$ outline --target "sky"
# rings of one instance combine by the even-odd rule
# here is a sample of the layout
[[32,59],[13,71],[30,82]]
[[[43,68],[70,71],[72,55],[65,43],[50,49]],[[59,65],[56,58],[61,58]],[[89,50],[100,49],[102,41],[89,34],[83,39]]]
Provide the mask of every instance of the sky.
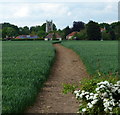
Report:
[[91,20],[101,23],[103,22],[110,23],[118,21],[118,1],[116,0],[88,0],[65,0],[61,0],[61,2],[54,0],[44,0],[44,3],[43,0],[34,0],[34,2],[30,0],[12,0],[12,3],[11,0],[0,0],[0,13],[1,17],[0,19],[0,23],[7,22],[16,25],[20,27],[26,26],[30,27],[32,26],[41,25],[47,21],[45,20],[53,20],[53,23],[55,23],[58,29],[62,29],[68,26],[72,27],[73,21],[82,21],[86,23],[88,23],[90,19]]

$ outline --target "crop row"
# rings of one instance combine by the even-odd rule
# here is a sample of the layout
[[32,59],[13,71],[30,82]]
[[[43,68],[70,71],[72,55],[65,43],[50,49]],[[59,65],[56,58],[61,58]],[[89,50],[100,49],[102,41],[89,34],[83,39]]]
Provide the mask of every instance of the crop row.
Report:
[[34,101],[39,89],[42,87],[44,82],[48,76],[50,71],[51,66],[54,60],[55,53],[51,43],[47,42],[25,41],[15,42],[17,41],[6,41],[8,42],[3,42],[3,53],[2,68],[3,78],[2,82],[3,90],[2,88],[3,94],[3,98],[2,107],[3,105],[2,112],[5,113],[15,113],[22,112],[27,106],[32,104]]
[[97,73],[99,72],[105,74],[117,74],[118,72],[118,42],[116,41],[64,41],[66,42],[62,42],[62,46],[63,45],[74,50],[79,56],[80,54],[80,56],[83,61],[83,62],[86,66],[87,71],[92,75]]

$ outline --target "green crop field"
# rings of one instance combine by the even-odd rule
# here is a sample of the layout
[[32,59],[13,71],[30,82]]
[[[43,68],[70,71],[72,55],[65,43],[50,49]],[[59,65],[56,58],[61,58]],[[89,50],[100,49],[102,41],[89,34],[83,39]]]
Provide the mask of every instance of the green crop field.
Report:
[[55,53],[51,43],[47,42],[39,41],[7,41],[2,43],[3,47],[2,48],[3,52],[2,57],[3,57],[2,62],[2,68],[3,78],[2,82],[3,98],[2,106],[3,106],[2,112],[5,113],[13,113],[22,112],[26,107],[34,102],[36,95],[40,87],[41,88],[43,84],[43,83],[46,79],[48,75],[52,64],[54,60]]
[[116,74],[118,71],[118,42],[116,41],[65,41],[61,43],[63,44],[61,45],[65,45],[63,46],[73,49],[76,53],[80,55],[80,56],[83,61],[83,62],[86,66],[88,72],[92,75],[97,73],[98,71],[104,74]]

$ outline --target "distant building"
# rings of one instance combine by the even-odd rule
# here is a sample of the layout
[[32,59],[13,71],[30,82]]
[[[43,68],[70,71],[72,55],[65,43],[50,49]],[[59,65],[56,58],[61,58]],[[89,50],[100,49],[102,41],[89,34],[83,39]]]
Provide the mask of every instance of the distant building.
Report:
[[53,21],[51,20],[52,21],[47,21],[46,19],[46,33],[50,33],[48,32],[53,31]]
[[[49,33],[45,38],[44,40],[53,40],[54,36],[54,33]],[[61,36],[57,33],[55,33],[55,39],[61,41],[62,40]]]
[[35,39],[40,38],[36,35],[20,35],[15,38],[16,39],[27,39],[25,38],[30,39]]
[[78,32],[73,32],[69,34],[66,36],[67,41],[68,40],[69,40]]
[[100,28],[101,32],[107,31],[106,30],[105,26],[104,28]]
[[50,33],[44,38],[47,40],[52,40],[53,38],[53,34],[55,33]]
[[[104,28],[100,28],[101,33],[106,31],[106,30],[105,26]],[[101,41],[103,41],[103,38],[101,38]]]

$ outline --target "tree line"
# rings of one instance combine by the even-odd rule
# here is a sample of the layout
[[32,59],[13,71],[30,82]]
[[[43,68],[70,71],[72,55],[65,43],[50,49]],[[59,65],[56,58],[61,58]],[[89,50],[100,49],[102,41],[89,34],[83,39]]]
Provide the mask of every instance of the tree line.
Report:
[[64,36],[66,36],[72,32],[74,31],[78,32],[70,39],[86,40],[116,40],[120,39],[120,22],[118,21],[119,22],[114,22],[110,24],[106,23],[102,23],[98,24],[97,22],[91,21],[89,21],[86,25],[84,22],[80,21],[76,22],[73,22],[73,26],[71,29],[68,25],[67,27],[63,29],[64,33]]
[[[42,26],[38,25],[39,26],[32,26],[29,28],[28,26],[20,27],[17,26],[9,23],[3,23],[1,24],[0,24],[2,31],[2,37],[3,39],[7,37],[12,37],[13,38],[20,35],[37,35],[41,38],[43,38],[47,35],[46,30],[46,23],[43,23]],[[53,30],[56,31],[57,29],[55,24],[53,24]]]
[[[116,40],[120,39],[120,22],[114,22],[110,24],[106,23],[100,23],[93,21],[89,21],[86,25],[84,22],[80,21],[75,21],[74,20],[73,25],[71,28],[68,26],[61,30],[62,29],[58,29],[57,31],[57,28],[55,24],[53,24],[53,32],[55,33],[59,33],[63,39],[66,39],[66,36],[73,32],[77,32],[76,33],[71,39],[84,40]],[[19,35],[37,35],[41,38],[43,38],[49,33],[46,33],[46,23],[44,23],[40,26],[41,25],[35,26],[31,26],[30,28],[26,26],[22,27],[19,27],[15,25],[8,23],[2,23],[0,26],[2,26],[2,29],[1,27],[0,31],[2,31],[2,38],[10,37],[14,37],[13,38]]]

